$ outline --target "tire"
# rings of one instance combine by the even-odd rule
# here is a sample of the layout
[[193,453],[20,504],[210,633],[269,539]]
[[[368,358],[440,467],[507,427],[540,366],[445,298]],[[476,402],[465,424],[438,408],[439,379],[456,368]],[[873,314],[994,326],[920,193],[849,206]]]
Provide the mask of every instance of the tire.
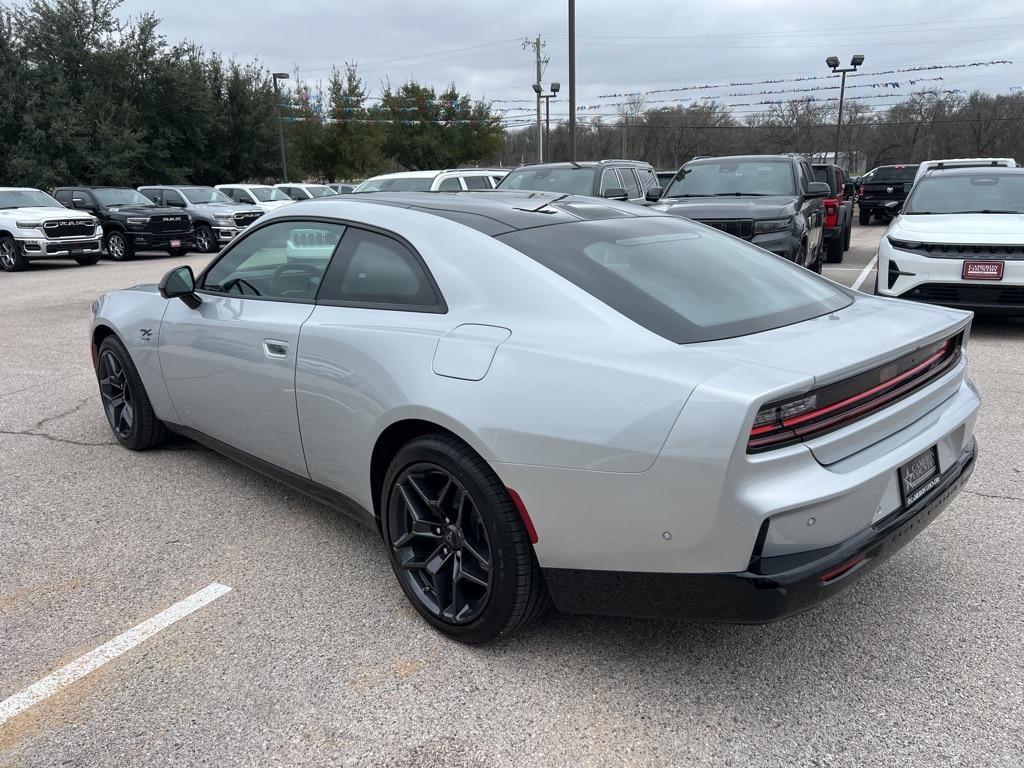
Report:
[[843,251],[845,252],[849,250],[851,244],[852,230],[852,211],[844,232],[843,241]]
[[184,247],[186,248],[177,248],[168,250],[168,254],[174,257],[181,257],[186,255],[190,252],[190,248]]
[[211,227],[203,223],[195,225],[194,232],[196,250],[201,253],[214,253],[218,251],[217,239]]
[[107,235],[105,246],[108,256],[115,261],[124,261],[132,259],[135,254],[134,246],[126,234],[118,230],[114,230]]
[[20,246],[15,239],[9,236],[0,237],[0,270],[8,272],[12,272],[24,270],[27,266],[28,261],[24,256]]
[[81,266],[89,266],[97,264],[100,259],[100,253],[95,253],[81,256],[77,256],[74,260]]
[[[485,643],[508,634],[538,618],[551,603],[526,528],[506,488],[486,462],[463,442],[449,435],[437,433],[415,438],[398,451],[386,474],[381,495],[381,526],[392,567],[404,592],[420,616],[449,638],[468,644]],[[426,569],[427,564],[433,564],[433,575]]]
[[120,444],[132,450],[141,451],[153,448],[164,442],[167,436],[167,429],[156,416],[137,370],[122,342],[115,336],[108,336],[100,345],[97,355],[96,373],[105,414],[113,434]]
[[862,206],[859,210],[859,223],[862,225],[869,225],[871,218],[871,214],[870,210],[865,210]]
[[845,234],[834,238],[828,241],[826,259],[827,263],[841,263],[843,259],[843,245]]

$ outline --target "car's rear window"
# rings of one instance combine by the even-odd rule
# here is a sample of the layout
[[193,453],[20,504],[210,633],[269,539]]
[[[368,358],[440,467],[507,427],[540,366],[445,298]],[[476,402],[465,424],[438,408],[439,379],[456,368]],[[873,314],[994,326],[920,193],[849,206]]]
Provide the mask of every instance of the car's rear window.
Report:
[[877,168],[871,176],[870,181],[875,182],[902,181],[913,181],[919,165],[906,165],[904,166],[885,166]]
[[559,224],[512,232],[497,238],[529,256],[647,329],[677,343],[703,342],[751,334],[817,317],[847,306],[853,301],[846,292],[806,270],[733,237],[670,215]]

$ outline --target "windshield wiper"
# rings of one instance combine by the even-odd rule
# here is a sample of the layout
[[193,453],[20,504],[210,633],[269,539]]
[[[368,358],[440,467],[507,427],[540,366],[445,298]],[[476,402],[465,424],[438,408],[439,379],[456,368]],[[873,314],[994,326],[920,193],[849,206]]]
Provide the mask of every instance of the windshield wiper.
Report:
[[679,194],[667,195],[663,195],[661,199],[674,198],[699,197],[707,197],[708,195],[703,194],[681,193]]
[[955,214],[1018,214],[1022,211],[1011,210],[981,209],[983,210],[953,211],[948,213]]
[[720,193],[716,193],[712,196],[737,196],[735,197],[744,196],[773,196],[768,193],[739,192],[722,192]]

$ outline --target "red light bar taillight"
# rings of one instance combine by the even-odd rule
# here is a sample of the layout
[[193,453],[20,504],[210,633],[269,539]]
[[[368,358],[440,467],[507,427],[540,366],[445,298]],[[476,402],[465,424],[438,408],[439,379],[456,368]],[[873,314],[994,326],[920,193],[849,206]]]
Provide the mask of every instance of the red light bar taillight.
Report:
[[838,227],[838,201],[835,199],[824,199],[823,204],[825,213],[824,220],[824,226],[830,228]]
[[923,348],[891,362],[850,378],[801,395],[765,405],[756,414],[748,441],[747,453],[754,453],[784,446],[834,430],[898,400],[914,391],[952,366],[959,358],[962,335]]

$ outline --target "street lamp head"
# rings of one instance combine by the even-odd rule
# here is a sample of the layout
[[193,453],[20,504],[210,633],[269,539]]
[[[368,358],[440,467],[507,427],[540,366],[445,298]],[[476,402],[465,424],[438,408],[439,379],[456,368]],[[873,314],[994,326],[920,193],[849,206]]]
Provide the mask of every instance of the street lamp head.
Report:
[[554,94],[558,93],[560,89],[560,83],[556,82],[552,82],[550,85],[551,92]]
[[289,79],[289,74],[286,72],[277,72],[272,74],[273,78],[276,80],[284,80]]
[[542,88],[540,84],[536,83],[535,82],[532,86],[532,87],[535,93],[539,95],[542,91]]
[[863,64],[865,58],[863,54],[857,54],[852,57],[851,62],[851,66],[857,67]]
[[827,66],[834,69],[839,67],[839,61],[838,57],[834,56],[829,56],[831,57],[827,57],[826,62]]

